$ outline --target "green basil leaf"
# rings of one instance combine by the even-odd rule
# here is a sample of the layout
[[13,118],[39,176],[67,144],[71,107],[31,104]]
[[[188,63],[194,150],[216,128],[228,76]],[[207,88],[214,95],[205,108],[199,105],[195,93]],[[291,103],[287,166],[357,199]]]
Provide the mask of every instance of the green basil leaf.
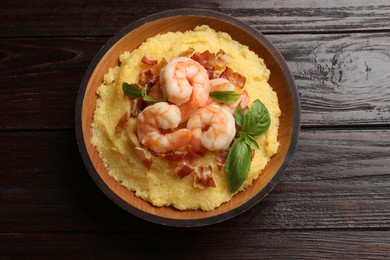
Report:
[[159,99],[159,100],[154,99],[151,97],[147,95],[144,95],[143,98],[144,101],[153,102],[157,102],[155,103],[160,102],[167,102],[168,100],[168,98]]
[[133,85],[127,83],[123,83],[122,85],[122,89],[125,95],[132,98],[136,98],[142,96],[142,90],[138,88],[133,86]]
[[245,143],[253,147],[253,148],[260,149],[260,148],[257,142],[253,137],[248,134],[244,132],[239,132],[239,137],[243,139]]
[[241,106],[241,102],[237,107],[234,112],[234,116],[236,124],[241,127],[242,127],[242,126],[244,119],[243,111]]
[[233,103],[240,97],[240,93],[239,93],[236,91],[211,91],[209,94],[210,96],[218,102],[226,104],[231,104]]
[[270,125],[270,116],[268,110],[261,101],[257,99],[249,109],[244,119],[242,127],[245,132],[254,138],[256,138],[267,132]]
[[249,145],[242,139],[238,137],[233,144],[230,150],[226,160],[225,170],[227,175],[227,182],[231,193],[235,192],[239,189],[246,178],[250,168],[252,157],[252,152]]

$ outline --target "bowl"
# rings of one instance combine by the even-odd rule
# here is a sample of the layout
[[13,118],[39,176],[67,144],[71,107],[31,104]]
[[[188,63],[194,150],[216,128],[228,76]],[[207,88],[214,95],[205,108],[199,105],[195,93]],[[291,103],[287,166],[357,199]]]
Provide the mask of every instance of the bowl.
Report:
[[[194,9],[180,9],[176,10],[166,11],[149,16],[129,25],[116,34],[98,53],[88,68],[82,81],[77,98],[75,120],[76,134],[80,152],[86,167],[90,175],[99,188],[115,203],[130,213],[148,221],[164,225],[184,227],[203,226],[227,220],[247,210],[262,200],[276,185],[287,168],[297,143],[300,126],[300,106],[298,92],[292,75],[285,60],[275,47],[259,32],[247,24],[225,14],[213,11]],[[191,30],[198,25],[206,24],[217,31],[227,32],[235,40],[248,47],[264,59],[266,65],[271,72],[269,83],[277,94],[281,111],[280,124],[278,139],[280,143],[279,150],[271,159],[258,178],[244,191],[238,193],[230,201],[211,211],[192,210],[188,211],[182,211],[169,207],[156,207],[145,201],[135,196],[134,192],[128,190],[110,176],[97,152],[90,143],[91,133],[91,126],[97,97],[96,90],[103,80],[103,76],[108,72],[109,68],[119,65],[118,56],[125,51],[130,51],[136,48],[149,37],[168,32],[183,31]]]

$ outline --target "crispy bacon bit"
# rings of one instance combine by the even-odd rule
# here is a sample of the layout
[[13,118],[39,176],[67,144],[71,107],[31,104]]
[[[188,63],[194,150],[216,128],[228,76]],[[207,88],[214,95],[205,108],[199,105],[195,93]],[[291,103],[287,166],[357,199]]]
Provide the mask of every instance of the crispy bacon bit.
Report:
[[163,99],[164,98],[163,93],[163,91],[158,81],[157,83],[153,85],[153,86],[148,89],[148,95],[154,99],[157,100]]
[[183,151],[173,151],[163,154],[159,154],[159,156],[164,158],[168,160],[175,161],[180,161],[184,159],[187,155],[187,152]]
[[215,63],[215,54],[210,52],[211,51],[207,50],[201,53],[197,52],[192,55],[191,58],[199,63],[206,69],[214,69]]
[[162,58],[162,59],[159,63],[155,65],[151,68],[152,74],[157,76],[158,77],[162,68],[164,68],[166,66],[167,62],[165,58]]
[[237,72],[234,72],[230,67],[226,67],[225,71],[222,73],[220,77],[226,79],[236,86],[240,88],[243,88],[245,85],[246,79],[244,76]]
[[144,55],[141,61],[145,64],[148,65],[155,65],[159,62],[157,60],[151,59],[150,59]]
[[119,120],[117,125],[115,129],[115,132],[118,133],[122,131],[126,125],[128,121],[129,117],[128,113],[126,111]]
[[153,157],[151,153],[147,150],[143,148],[139,147],[135,147],[135,150],[137,154],[142,161],[145,166],[149,171],[151,167],[153,162]]
[[232,58],[233,57],[228,54],[226,54],[221,48],[216,55],[216,65],[221,68],[222,67],[226,66],[227,64],[231,62]]
[[180,161],[175,169],[175,172],[181,179],[186,176],[190,174],[194,169],[194,167],[190,165],[187,161]]
[[224,169],[226,161],[228,154],[228,152],[223,152],[219,154],[215,157],[217,166],[220,171],[222,171]]
[[178,161],[189,160],[202,156],[203,154],[198,153],[191,151],[173,151],[166,153],[154,153],[152,150],[153,155],[164,158],[168,160],[174,161]]
[[243,109],[249,108],[248,107],[250,101],[250,98],[247,91],[245,89],[241,94],[238,100],[239,100],[240,104],[242,108]]
[[133,104],[131,108],[131,112],[130,116],[135,118],[136,116],[137,118],[138,114],[142,112],[145,107],[146,109],[146,103],[143,99],[142,97],[137,97],[139,98],[134,99]]
[[187,55],[191,54],[196,50],[194,48],[190,48],[185,51],[179,54],[179,57],[187,56]]
[[215,78],[214,73],[214,67],[212,68],[208,68],[206,69],[208,76],[208,77],[210,80]]
[[198,166],[194,169],[194,180],[193,184],[195,188],[204,189],[204,188],[213,187],[215,188],[216,186],[214,181],[212,178],[212,169],[210,165],[208,167]]
[[143,71],[140,72],[139,77],[139,81],[141,85],[144,85],[150,83],[156,83],[158,80],[160,71],[167,63],[167,62],[164,58],[157,64],[153,65],[150,69]]
[[155,82],[157,80],[157,76],[154,75],[150,69],[149,70],[145,70],[140,72],[139,77],[139,81],[141,85],[144,85],[151,82]]

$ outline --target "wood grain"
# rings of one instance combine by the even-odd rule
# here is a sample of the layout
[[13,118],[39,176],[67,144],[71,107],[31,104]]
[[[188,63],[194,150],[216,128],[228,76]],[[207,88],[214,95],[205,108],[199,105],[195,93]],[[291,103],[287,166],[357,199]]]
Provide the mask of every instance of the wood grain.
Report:
[[[389,80],[390,4],[388,0],[340,0],[336,1],[290,0],[267,0],[141,1],[131,0],[53,1],[9,0],[2,2],[0,13],[0,245],[0,259],[52,258],[103,258],[110,259],[122,257],[140,259],[161,256],[190,259],[208,258],[255,259],[388,259],[390,255],[390,169],[390,103]],[[165,227],[146,222],[126,213],[109,200],[96,186],[87,174],[78,152],[74,134],[74,106],[78,89],[85,70],[95,55],[111,36],[130,23],[156,12],[180,7],[203,8],[224,12],[246,22],[267,35],[287,59],[296,79],[301,94],[303,128],[299,145],[289,169],[275,190],[262,202],[242,215],[225,222],[208,227],[185,230]]]
[[0,129],[35,129],[58,128],[74,128],[74,111],[76,98],[80,83],[87,67],[100,48],[106,43],[108,39],[77,39],[71,38],[61,39],[52,38],[48,39],[13,39],[0,41],[0,123]]
[[139,232],[100,234],[66,233],[58,234],[54,233],[44,234],[0,234],[0,251],[3,257],[23,258],[27,255],[31,258],[77,258],[108,259],[119,258],[144,259],[153,259],[157,256],[160,258],[179,259],[271,259],[384,259],[390,256],[390,238],[387,231],[321,231],[311,232],[289,231],[279,231],[269,232],[257,230],[222,230],[215,232],[210,232],[197,229],[185,230],[187,231],[169,232]]
[[62,1],[23,1],[19,0],[15,1],[8,0],[4,2],[0,11],[0,37],[62,36],[85,36],[112,35],[130,23],[146,16],[160,11],[179,8],[201,8],[214,10],[229,14],[246,22],[263,32],[268,33],[298,32],[351,31],[390,30],[390,3],[385,0],[374,0],[369,2],[362,0],[321,1],[303,0],[296,0],[293,4],[288,0],[275,1],[269,0],[263,1],[259,0],[249,1],[238,0],[228,1],[219,0],[191,1],[184,2],[171,0],[165,1],[112,1],[108,2],[100,0],[75,2],[70,0]]
[[[204,229],[209,230],[229,229],[233,228],[270,230],[293,229],[362,229],[373,228],[387,229],[390,224],[390,172],[388,168],[390,164],[390,130],[320,130],[304,130],[301,135],[300,141],[292,162],[283,179],[266,199],[248,211],[230,220]],[[2,187],[0,191],[0,233],[35,232],[112,232],[142,230],[159,230],[163,231],[174,230],[143,221],[125,212],[105,197],[91,180],[81,161],[73,133],[53,132],[27,133],[0,133],[0,150],[2,175]]]
[[292,35],[272,35],[268,37],[282,53],[287,60],[296,80],[300,93],[302,112],[302,122],[304,126],[333,125],[385,124],[390,123],[390,93],[389,89],[390,79],[390,33],[365,34],[303,35],[296,34]]
[[[390,124],[390,93],[387,89],[390,82],[390,56],[390,33],[376,33],[374,34],[349,34],[313,35],[303,34],[267,36],[284,55],[293,73],[300,92],[302,111],[302,126],[326,126],[370,124],[377,125]],[[0,39],[0,129],[72,129],[74,124],[74,107],[78,89],[85,71],[99,49],[107,42],[108,38],[60,38],[36,39]]]

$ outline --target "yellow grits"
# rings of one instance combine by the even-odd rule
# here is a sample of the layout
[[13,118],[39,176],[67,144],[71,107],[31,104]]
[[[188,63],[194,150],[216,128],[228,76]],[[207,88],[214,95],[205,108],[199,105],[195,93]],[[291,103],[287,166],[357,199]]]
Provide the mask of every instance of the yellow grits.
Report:
[[129,136],[128,132],[135,132],[135,118],[130,118],[123,131],[116,133],[116,127],[120,119],[125,112],[130,113],[130,103],[128,98],[124,96],[121,86],[123,82],[133,83],[138,82],[139,72],[148,67],[140,61],[144,55],[152,59],[160,60],[164,57],[167,61],[192,47],[197,53],[208,50],[212,53],[217,53],[221,48],[232,57],[229,67],[246,77],[246,84],[244,88],[248,93],[252,102],[257,99],[261,100],[270,112],[271,124],[268,132],[257,140],[260,146],[255,152],[248,175],[238,192],[246,188],[257,178],[272,156],[277,152],[279,144],[277,140],[280,112],[277,96],[268,83],[270,72],[266,67],[262,59],[248,48],[233,40],[227,33],[217,32],[207,26],[197,26],[193,31],[169,33],[152,37],[148,39],[137,49],[131,52],[125,52],[120,57],[120,66],[110,69],[97,91],[98,97],[92,125],[92,133],[91,143],[96,148],[110,175],[128,189],[135,192],[135,195],[157,206],[172,206],[181,210],[200,209],[205,211],[212,210],[231,199],[234,194],[230,193],[226,179],[226,172],[218,170],[215,161],[215,153],[209,152],[202,157],[194,161],[192,165],[212,165],[212,176],[217,188],[209,187],[204,189],[194,188],[193,183],[193,174],[188,175],[181,179],[174,171],[177,162],[154,156],[151,169],[147,170],[142,161],[136,154],[134,145]]

